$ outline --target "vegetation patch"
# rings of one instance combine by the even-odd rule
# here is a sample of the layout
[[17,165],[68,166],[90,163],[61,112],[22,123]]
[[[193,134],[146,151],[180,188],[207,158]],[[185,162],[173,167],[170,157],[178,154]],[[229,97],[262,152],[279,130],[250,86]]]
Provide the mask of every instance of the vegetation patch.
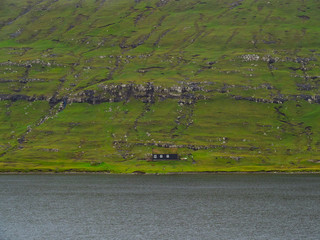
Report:
[[[0,172],[72,172],[151,173],[190,172],[319,171],[320,152],[320,94],[319,89],[320,73],[319,6],[318,1],[240,1],[199,1],[195,0],[175,1],[146,0],[138,1],[121,0],[93,1],[12,0],[1,3],[0,18]],[[165,154],[178,154],[180,160],[150,161],[152,154],[166,150]]]

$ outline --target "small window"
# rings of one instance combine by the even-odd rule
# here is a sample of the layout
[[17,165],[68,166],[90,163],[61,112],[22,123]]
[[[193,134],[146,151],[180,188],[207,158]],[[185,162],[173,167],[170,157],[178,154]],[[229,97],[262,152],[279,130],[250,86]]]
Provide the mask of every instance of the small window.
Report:
[[154,155],[155,160],[157,157],[157,155]]
[[167,153],[166,158],[169,158],[169,155]]
[[160,158],[163,158],[163,155],[160,155]]

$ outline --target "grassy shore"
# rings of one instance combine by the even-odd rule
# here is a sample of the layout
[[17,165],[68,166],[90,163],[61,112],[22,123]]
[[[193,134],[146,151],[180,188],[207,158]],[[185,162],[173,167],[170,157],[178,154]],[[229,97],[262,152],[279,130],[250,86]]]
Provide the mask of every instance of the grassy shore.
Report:
[[94,167],[89,164],[69,164],[71,165],[62,164],[42,166],[32,166],[32,164],[27,165],[21,164],[20,166],[16,165],[14,167],[10,166],[2,166],[0,173],[6,174],[7,173],[62,173],[66,174],[71,173],[99,173],[122,174],[181,174],[204,173],[320,173],[320,169],[314,166],[302,166],[298,167],[286,166],[253,166],[252,164],[248,166],[220,166],[222,167],[215,166],[195,165],[191,166],[190,164],[184,163],[160,162],[162,163],[155,162],[136,165],[132,163],[114,165],[108,164],[103,164]]

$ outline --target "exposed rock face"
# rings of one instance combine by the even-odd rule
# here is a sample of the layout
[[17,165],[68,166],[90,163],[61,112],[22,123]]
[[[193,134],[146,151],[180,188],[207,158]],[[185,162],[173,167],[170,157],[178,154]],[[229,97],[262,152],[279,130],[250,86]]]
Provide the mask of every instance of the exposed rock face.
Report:
[[[74,103],[83,103],[98,104],[104,102],[114,102],[129,101],[130,98],[138,99],[146,103],[153,103],[157,101],[161,101],[167,99],[179,99],[179,103],[184,104],[190,104],[201,99],[206,99],[205,93],[210,93],[211,96],[213,92],[224,93],[228,94],[228,89],[236,87],[232,85],[226,85],[221,88],[218,88],[214,90],[206,88],[207,84],[189,83],[182,83],[180,85],[169,87],[156,86],[151,83],[144,84],[136,84],[130,83],[128,84],[117,84],[99,85],[99,90],[84,90],[64,97],[50,96],[31,96],[19,94],[0,94],[0,100],[5,100],[16,101],[20,100],[31,101],[35,101],[44,100],[49,102],[51,106],[61,103],[65,104]],[[267,99],[237,95],[231,95],[230,96],[237,100],[244,100],[265,103],[272,103],[281,104],[287,101],[292,100],[303,99],[311,103],[320,103],[320,95],[310,95],[306,94],[292,95],[287,95],[279,94]],[[271,91],[274,87],[267,85],[262,85],[253,89],[257,89],[263,88]],[[309,89],[310,85],[299,85],[298,88]],[[246,89],[252,89],[249,87]]]
[[163,143],[150,142],[146,143],[136,143],[133,145],[140,146],[152,146],[164,148],[185,148],[190,149],[196,151],[200,150],[217,149],[230,149],[243,150],[247,150],[251,151],[259,149],[260,148],[244,147],[239,147],[223,145],[200,145],[186,144],[182,144],[178,145],[169,143]]
[[24,95],[16,94],[0,94],[0,101],[3,100],[17,101],[20,100],[30,101],[45,100],[49,100],[46,97],[42,96],[36,96],[38,97]]
[[156,101],[156,99],[163,100],[169,98],[182,99],[182,102],[188,103],[197,100],[202,99],[205,97],[195,91],[204,90],[197,84],[189,84],[182,86],[175,86],[167,88],[159,86],[156,86],[151,83],[147,83],[146,85],[129,83],[131,84],[123,84],[115,85],[111,84],[107,85],[100,85],[100,90],[87,90],[78,93],[72,96],[67,98],[67,103],[80,102],[85,102],[93,104],[97,104],[103,102],[114,102],[127,101],[131,98],[139,99],[147,103],[152,103]]
[[244,54],[246,55],[241,55],[240,58],[245,62],[252,62],[261,60],[270,64],[277,62],[293,62],[297,63],[306,64],[310,62],[311,61],[317,61],[317,59],[313,57],[307,57],[303,58],[299,57],[294,58],[288,57],[281,58],[277,57],[273,57],[269,55],[259,56],[261,55],[255,54]]
[[100,85],[100,90],[86,90],[67,96],[60,98],[54,96],[50,97],[42,96],[30,96],[18,94],[0,94],[0,100],[9,100],[13,101],[24,100],[28,101],[45,100],[50,102],[50,104],[55,104],[62,101],[68,103],[81,103],[85,102],[87,103],[96,104],[104,102],[115,102],[126,101],[132,98],[140,99],[144,102],[154,102],[156,98],[162,100],[169,98],[185,99],[185,102],[201,99],[204,97],[200,94],[194,93],[197,91],[204,90],[197,84],[187,84],[183,86],[175,86],[167,88],[159,86],[155,86],[150,83],[145,84],[147,85],[137,84],[131,84],[118,84]]

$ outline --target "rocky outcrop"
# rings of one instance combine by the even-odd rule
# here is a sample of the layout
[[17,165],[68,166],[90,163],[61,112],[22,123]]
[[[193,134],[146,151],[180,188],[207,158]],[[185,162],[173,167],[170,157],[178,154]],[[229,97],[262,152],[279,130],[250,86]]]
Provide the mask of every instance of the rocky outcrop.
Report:
[[287,99],[289,98],[281,97],[281,96],[273,98],[274,99],[267,99],[251,97],[235,96],[233,96],[234,99],[239,100],[245,100],[254,102],[263,103],[272,103],[281,104],[289,100]]
[[134,145],[139,146],[148,146],[166,148],[179,148],[177,149],[185,148],[190,149],[195,151],[199,150],[218,149],[226,149],[241,150],[254,151],[259,149],[259,147],[257,147],[251,146],[253,147],[248,146],[236,147],[237,146],[218,145],[199,145],[187,144],[183,144],[177,145],[179,144],[164,143],[148,142],[146,143],[134,143]]
[[317,59],[313,57],[304,57],[306,58],[298,57],[294,58],[290,57],[282,57],[282,58],[269,55],[263,55],[263,56],[256,54],[245,54],[240,56],[240,58],[243,60],[241,61],[248,62],[261,61],[266,62],[270,64],[277,62],[293,62],[297,63],[306,64],[310,62],[311,61],[317,61]]
[[57,62],[48,61],[44,61],[40,59],[36,59],[34,60],[29,60],[25,61],[13,62],[9,60],[5,62],[1,62],[0,65],[1,66],[12,66],[23,67],[27,67],[31,68],[34,65],[46,66],[50,67],[52,66],[61,67],[65,67],[65,65],[56,63]]
[[196,100],[202,99],[205,97],[201,94],[195,92],[203,89],[199,85],[195,84],[189,84],[178,86],[167,87],[156,86],[151,83],[148,83],[144,85],[138,84],[128,83],[130,84],[117,84],[99,85],[100,90],[85,90],[74,95],[69,97],[68,98],[67,103],[80,102],[87,102],[93,104],[104,102],[114,102],[127,101],[131,98],[139,99],[146,103],[152,103],[158,100],[164,100],[170,98],[181,99],[182,103],[190,103]]
[[[85,90],[64,96],[60,97],[56,95],[52,96],[46,96],[42,95],[38,96],[31,96],[20,94],[0,94],[0,101],[5,100],[16,101],[20,100],[31,101],[48,101],[51,106],[62,103],[64,105],[72,103],[84,103],[97,104],[105,102],[115,102],[128,101],[133,98],[138,99],[145,103],[153,103],[157,101],[162,101],[166,99],[177,99],[181,105],[188,104],[193,104],[199,100],[209,98],[216,93],[223,93],[237,100],[243,100],[264,103],[272,103],[281,104],[287,101],[302,99],[307,101],[310,103],[320,103],[320,95],[309,95],[305,94],[289,95],[278,94],[274,95],[270,94],[270,98],[260,98],[251,96],[233,95],[231,90],[238,88],[245,90],[255,90],[262,89],[271,90],[275,88],[267,83],[257,87],[228,85],[223,85],[221,88],[217,87],[212,88],[212,83],[194,83],[180,82],[179,85],[168,87],[164,87],[150,83],[144,84],[136,84],[132,83],[124,84],[108,84],[106,85],[100,84],[97,90]],[[309,85],[297,85],[302,90],[309,90]]]
[[31,96],[16,94],[0,94],[0,101],[3,100],[9,100],[14,102],[20,100],[31,101],[31,102],[39,100],[43,100],[47,101],[48,99],[47,97],[43,96]]
[[309,95],[302,94],[298,95],[290,95],[288,96],[280,95],[271,99],[258,98],[252,97],[234,96],[233,97],[234,99],[239,100],[244,100],[261,103],[271,103],[282,104],[287,101],[292,100],[297,100],[302,99],[309,102],[310,103],[315,103],[319,104],[320,102],[320,95]]

